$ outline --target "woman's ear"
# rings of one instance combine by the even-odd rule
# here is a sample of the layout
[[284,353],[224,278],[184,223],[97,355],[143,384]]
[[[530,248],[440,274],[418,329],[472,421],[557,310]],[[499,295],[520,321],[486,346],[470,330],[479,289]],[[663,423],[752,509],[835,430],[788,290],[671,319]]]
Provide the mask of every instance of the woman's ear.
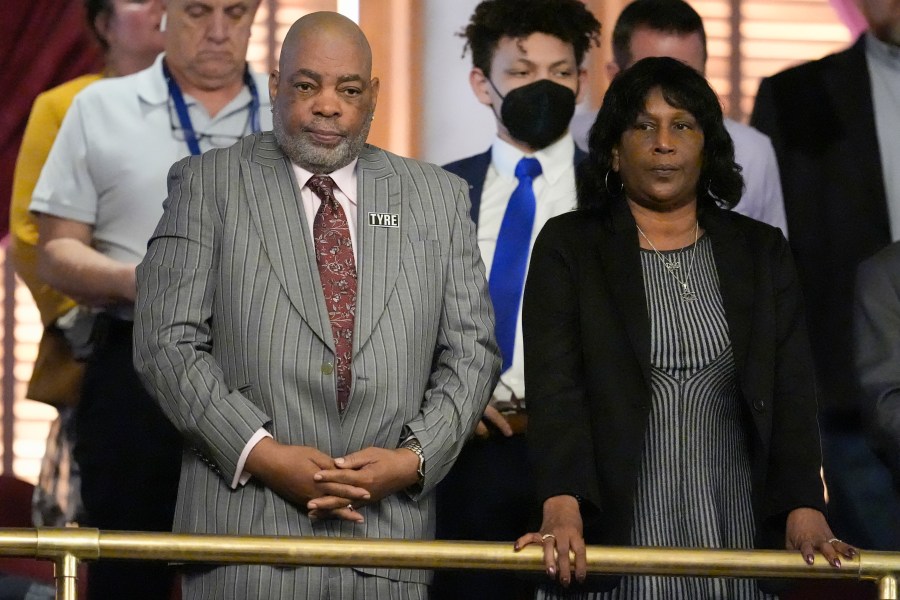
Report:
[[613,146],[611,153],[612,159],[611,167],[613,171],[618,173],[619,169],[619,151],[617,146]]

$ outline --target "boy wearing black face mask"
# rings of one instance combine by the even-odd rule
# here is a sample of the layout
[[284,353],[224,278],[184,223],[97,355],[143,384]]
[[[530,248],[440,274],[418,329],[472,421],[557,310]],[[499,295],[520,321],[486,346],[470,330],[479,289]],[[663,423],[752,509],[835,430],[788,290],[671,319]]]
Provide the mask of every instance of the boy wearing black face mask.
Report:
[[[527,529],[537,501],[533,496],[524,435],[527,421],[521,327],[521,297],[531,247],[542,226],[550,218],[571,210],[576,206],[575,165],[586,155],[576,148],[567,128],[586,83],[582,62],[590,46],[599,44],[600,23],[580,0],[485,0],[477,6],[468,25],[461,33],[474,60],[469,82],[478,100],[494,112],[498,134],[488,151],[444,166],[468,181],[481,254],[488,272],[489,285],[496,316],[496,333],[503,357],[503,374],[473,440],[467,444],[450,474],[438,487],[437,539],[513,541]],[[531,587],[511,576],[499,573],[437,572],[432,589],[434,598],[533,598]]]

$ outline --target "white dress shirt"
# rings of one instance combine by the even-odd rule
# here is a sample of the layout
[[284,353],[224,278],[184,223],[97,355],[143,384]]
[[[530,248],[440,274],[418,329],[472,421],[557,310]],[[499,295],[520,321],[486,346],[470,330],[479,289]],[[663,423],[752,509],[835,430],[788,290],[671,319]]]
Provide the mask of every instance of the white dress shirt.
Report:
[[[498,236],[508,202],[518,183],[515,173],[516,165],[526,154],[504,141],[495,137],[491,151],[492,160],[485,179],[479,211],[477,239],[489,279]],[[533,247],[535,239],[546,222],[551,218],[574,209],[576,205],[576,196],[574,163],[575,145],[571,136],[567,134],[557,142],[531,155],[541,163],[542,174],[533,180],[533,189],[536,201],[535,219],[529,248]],[[526,398],[524,386],[524,366],[521,309],[520,305],[512,364],[502,375],[493,397],[498,400],[509,400],[513,394],[518,398]]]
[[886,197],[893,241],[900,241],[900,134],[900,56],[900,48],[886,43],[867,33],[866,38],[866,58],[871,81],[873,108]]

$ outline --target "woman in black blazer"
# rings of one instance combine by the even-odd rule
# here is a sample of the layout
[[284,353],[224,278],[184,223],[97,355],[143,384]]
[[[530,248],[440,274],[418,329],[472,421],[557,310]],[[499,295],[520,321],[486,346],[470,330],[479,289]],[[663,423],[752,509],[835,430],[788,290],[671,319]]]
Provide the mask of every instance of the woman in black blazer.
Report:
[[[516,544],[542,543],[548,572],[566,587],[570,582],[569,550],[575,551],[575,579],[585,579],[584,544],[797,549],[811,565],[817,550],[835,567],[856,551],[835,537],[826,523],[813,372],[797,280],[787,243],[779,230],[727,210],[739,200],[743,184],[716,95],[701,75],[674,59],[652,58],[641,61],[612,81],[590,136],[590,152],[579,179],[579,210],[552,220],[541,231],[533,251],[524,299],[525,366],[530,417],[528,438],[543,512],[541,531],[524,535]],[[765,597],[752,580],[626,577],[616,591],[595,598]],[[549,587],[538,596],[554,597]]]

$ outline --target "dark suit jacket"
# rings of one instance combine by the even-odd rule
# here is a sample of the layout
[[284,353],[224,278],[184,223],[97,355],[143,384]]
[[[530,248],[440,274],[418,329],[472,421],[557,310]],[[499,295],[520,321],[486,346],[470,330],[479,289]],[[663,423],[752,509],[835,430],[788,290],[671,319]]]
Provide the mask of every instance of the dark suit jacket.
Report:
[[[491,149],[489,148],[486,152],[472,156],[444,165],[444,169],[464,179],[469,185],[469,194],[471,205],[471,217],[477,227],[479,217],[480,203],[486,175],[491,163]],[[576,146],[575,149],[574,162],[576,166],[588,155]]]
[[808,309],[810,334],[819,380],[823,411],[848,424],[855,422],[857,394],[852,374],[851,337],[851,311],[855,273],[858,263],[891,242],[883,175],[875,126],[870,79],[865,57],[865,38],[860,38],[851,49],[790,69],[762,81],[750,123],[771,137],[779,162],[790,239]]
[[[530,416],[529,441],[539,500],[562,494],[582,496],[586,540],[588,544],[629,545],[632,525],[634,489],[639,472],[651,398],[650,330],[635,223],[625,203],[618,203],[609,215],[578,210],[549,220],[538,237],[533,251],[524,299],[525,364]],[[821,460],[813,371],[798,283],[787,243],[779,230],[730,211],[713,208],[703,212],[699,222],[711,239],[745,412],[752,474],[753,502],[759,547],[784,548],[784,517],[794,508],[808,506],[824,511],[823,488],[819,475]]]
[[858,271],[854,310],[854,355],[858,377],[864,393],[864,411],[870,422],[875,449],[891,469],[896,488],[900,491],[900,241],[889,246],[861,263]]

